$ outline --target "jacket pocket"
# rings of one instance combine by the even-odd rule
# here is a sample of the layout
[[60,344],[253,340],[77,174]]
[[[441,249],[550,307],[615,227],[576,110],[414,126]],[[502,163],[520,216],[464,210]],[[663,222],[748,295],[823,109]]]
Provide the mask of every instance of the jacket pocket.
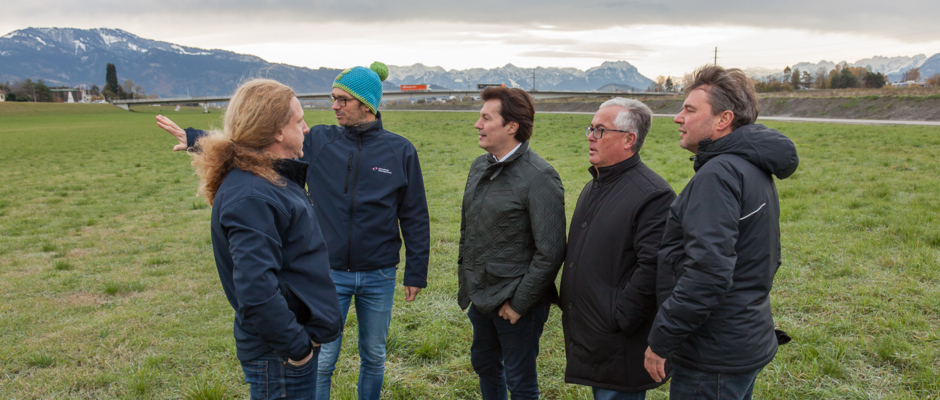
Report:
[[484,264],[487,275],[504,278],[512,278],[522,276],[527,272],[529,265],[528,263],[500,263],[488,262]]
[[485,271],[484,288],[484,296],[494,301],[501,302],[513,296],[517,288],[528,268],[528,264],[504,263],[496,263],[488,262],[484,264]]
[[283,293],[289,309],[295,316],[297,322],[302,326],[307,324],[312,318],[312,314],[310,308],[300,297],[295,294],[290,285],[284,284],[283,289],[284,287]]
[[684,271],[682,264],[678,261],[682,258],[681,254],[676,253],[669,256],[665,261],[666,266],[668,266],[672,280],[671,285],[673,289],[676,285],[680,277],[683,275]]

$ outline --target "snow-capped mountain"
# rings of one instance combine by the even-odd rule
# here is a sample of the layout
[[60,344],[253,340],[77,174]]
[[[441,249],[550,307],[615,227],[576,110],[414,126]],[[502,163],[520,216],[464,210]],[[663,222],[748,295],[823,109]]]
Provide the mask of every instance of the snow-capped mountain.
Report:
[[[42,79],[50,86],[104,85],[106,63],[115,63],[120,83],[129,78],[149,93],[163,97],[228,95],[243,81],[257,77],[276,79],[292,87],[299,93],[326,92],[331,91],[332,81],[341,70],[328,68],[313,69],[270,63],[258,57],[221,50],[206,50],[142,38],[119,29],[29,28],[12,32],[0,38],[0,80],[13,82],[29,78],[35,80]],[[400,84],[429,84],[442,89],[475,89],[478,83],[494,83],[527,89],[533,88],[533,69],[516,67],[512,64],[492,69],[476,68],[464,70],[447,70],[443,68],[416,64],[409,66],[389,66],[389,76],[383,86],[387,90],[396,90]],[[534,68],[536,90],[595,90],[607,84],[616,84],[644,91],[652,82],[626,61],[608,62],[587,71],[570,68]]]
[[655,84],[652,80],[640,74],[636,68],[628,62],[624,61],[606,61],[600,66],[589,69],[585,72],[583,76],[577,76],[560,83],[553,88],[555,90],[585,90],[580,88],[591,88],[587,90],[593,90],[612,83],[630,87],[637,91],[642,91]]
[[492,83],[527,89],[533,88],[533,79],[535,90],[561,90],[584,91],[596,90],[605,85],[614,84],[644,90],[654,82],[638,73],[635,67],[625,61],[604,62],[601,66],[584,71],[573,68],[521,68],[511,64],[493,69],[478,68],[463,70],[446,70],[440,67],[430,67],[420,64],[409,66],[389,66],[390,72],[388,81],[397,84],[430,84],[453,89],[474,89],[478,83]]
[[[920,77],[921,75],[921,80],[931,77],[935,75],[940,74],[940,53],[938,53],[925,60],[919,67]],[[900,80],[900,75],[897,79]]]
[[0,80],[13,82],[29,78],[35,80],[42,79],[50,86],[104,85],[107,63],[115,64],[119,80],[130,79],[149,93],[165,97],[230,95],[239,83],[251,78],[262,77],[280,80],[300,93],[329,91],[333,80],[340,70],[323,68],[316,70],[266,62],[258,57],[219,50],[206,50],[146,39],[118,29],[29,28],[12,32],[0,38]]

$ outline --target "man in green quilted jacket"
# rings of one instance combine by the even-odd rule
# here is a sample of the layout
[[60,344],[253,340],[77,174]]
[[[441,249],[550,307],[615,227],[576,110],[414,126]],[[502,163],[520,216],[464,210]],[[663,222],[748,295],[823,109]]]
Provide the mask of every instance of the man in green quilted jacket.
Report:
[[470,169],[463,199],[458,265],[459,283],[458,301],[463,310],[469,307],[468,316],[474,329],[470,363],[479,377],[482,399],[505,399],[508,391],[513,399],[537,399],[539,394],[536,366],[540,337],[548,317],[550,304],[558,299],[554,281],[565,255],[565,223],[564,192],[560,178],[551,165],[529,148],[534,118],[534,103],[524,90],[490,86],[481,93],[485,102],[475,127],[479,133],[479,146],[488,152],[476,158]]

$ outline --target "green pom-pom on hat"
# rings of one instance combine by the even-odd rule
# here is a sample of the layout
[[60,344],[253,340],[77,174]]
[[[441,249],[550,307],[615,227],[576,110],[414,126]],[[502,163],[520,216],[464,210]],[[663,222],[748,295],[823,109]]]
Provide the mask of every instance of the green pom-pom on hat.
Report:
[[375,61],[370,65],[370,69],[375,72],[376,72],[380,79],[383,83],[387,78],[389,73],[388,68],[383,62]]

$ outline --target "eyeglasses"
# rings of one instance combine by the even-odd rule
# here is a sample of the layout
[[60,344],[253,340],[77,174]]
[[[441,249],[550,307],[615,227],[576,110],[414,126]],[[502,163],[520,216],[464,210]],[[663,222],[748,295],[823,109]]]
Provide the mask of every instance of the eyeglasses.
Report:
[[594,139],[599,140],[603,137],[605,132],[610,131],[619,132],[630,133],[630,131],[618,130],[614,129],[598,128],[595,129],[594,127],[588,126],[585,130],[586,137],[590,138],[593,133],[595,138]]
[[351,98],[337,97],[335,97],[332,95],[330,95],[331,104],[336,103],[338,100],[340,107],[345,107],[348,101],[353,100],[355,100]]

